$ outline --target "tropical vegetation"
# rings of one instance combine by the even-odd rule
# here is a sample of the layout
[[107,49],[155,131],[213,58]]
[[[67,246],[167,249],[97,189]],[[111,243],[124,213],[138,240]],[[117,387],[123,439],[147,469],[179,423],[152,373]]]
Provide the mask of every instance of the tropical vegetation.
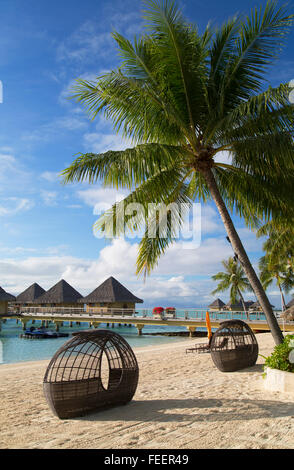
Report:
[[260,279],[265,290],[274,282],[276,283],[280,292],[281,298],[281,304],[283,312],[286,309],[285,294],[288,294],[292,289],[294,285],[294,280],[292,271],[289,266],[285,260],[276,257],[274,258],[268,255],[261,257],[259,264],[260,275]]
[[[140,203],[144,209],[143,214],[126,215],[120,224],[117,217],[118,204],[105,212],[97,223],[96,229],[107,232],[108,222],[115,219],[116,234],[124,233],[126,227],[135,230],[145,226],[146,213],[150,223],[157,221],[158,213],[148,211],[148,204],[183,204],[189,207],[196,201],[214,201],[221,217],[235,253],[262,307],[276,343],[282,342],[283,336],[258,276],[252,266],[233,223],[231,213],[243,217],[249,227],[256,227],[260,219],[268,222],[273,217],[281,217],[284,212],[294,207],[291,187],[293,175],[293,108],[288,98],[290,90],[287,83],[265,89],[265,81],[269,68],[278,57],[293,22],[293,16],[270,0],[263,8],[253,8],[247,18],[238,14],[220,27],[209,26],[202,32],[184,18],[173,0],[147,0],[143,15],[147,32],[131,41],[117,32],[112,33],[119,49],[120,67],[91,81],[78,80],[73,97],[84,105],[92,118],[103,112],[105,117],[111,121],[116,131],[133,142],[133,148],[96,154],[81,154],[63,173],[64,183],[83,181],[94,183],[100,181],[107,186],[128,188],[130,193],[121,204]],[[137,273],[149,273],[158,263],[159,258],[176,239],[169,216],[166,236],[149,238],[147,228],[140,243],[137,264]],[[217,157],[226,151],[229,156],[227,163],[218,162]],[[182,225],[185,217],[180,214]]]
[[265,357],[265,361],[264,368],[268,367],[274,369],[290,372],[294,372],[294,363],[289,361],[289,356],[291,352],[294,348],[294,335],[286,335],[282,343],[278,345],[276,345],[271,355],[267,357]]
[[224,271],[218,273],[211,278],[215,281],[219,281],[218,285],[212,294],[215,294],[221,292],[230,291],[230,301],[234,304],[241,302],[244,310],[247,314],[247,307],[243,295],[244,292],[249,292],[253,290],[245,274],[243,269],[240,265],[237,260],[231,257],[227,260],[223,260],[222,264],[224,268]]

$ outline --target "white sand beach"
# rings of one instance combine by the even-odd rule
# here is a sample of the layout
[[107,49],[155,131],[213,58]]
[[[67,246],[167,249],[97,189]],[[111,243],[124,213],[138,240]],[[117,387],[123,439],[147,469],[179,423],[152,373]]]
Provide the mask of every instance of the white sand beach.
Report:
[[[67,448],[99,449],[237,449],[265,449],[294,448],[294,397],[286,393],[270,392],[263,390],[262,376],[264,359],[259,357],[257,364],[252,368],[232,373],[222,373],[214,365],[209,354],[186,354],[185,349],[197,342],[206,342],[206,338],[194,339],[156,347],[139,348],[135,350],[140,369],[139,385],[133,400],[128,405],[69,420],[60,420],[52,414],[43,395],[42,383],[44,374],[49,361],[30,362],[4,365],[0,365],[0,388],[1,396],[0,419],[0,448],[61,449]],[[270,333],[257,335],[261,355],[269,355],[275,344]]]

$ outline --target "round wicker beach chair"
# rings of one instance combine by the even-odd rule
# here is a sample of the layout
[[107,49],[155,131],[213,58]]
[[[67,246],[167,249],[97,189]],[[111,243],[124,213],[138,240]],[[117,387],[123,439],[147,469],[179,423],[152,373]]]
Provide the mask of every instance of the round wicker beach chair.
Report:
[[51,360],[46,371],[43,384],[45,397],[53,413],[60,418],[68,418],[81,416],[93,411],[119,405],[123,405],[129,402],[134,396],[138,382],[139,371],[136,358],[130,346],[121,335],[105,330],[88,330],[72,334],[74,336],[62,346],[55,354]]
[[258,345],[256,337],[250,327],[244,322],[240,320],[232,320],[228,321],[224,321],[214,334],[211,341],[210,348],[211,356],[214,363],[218,369],[224,372],[231,372],[252,366],[256,363],[258,355]]

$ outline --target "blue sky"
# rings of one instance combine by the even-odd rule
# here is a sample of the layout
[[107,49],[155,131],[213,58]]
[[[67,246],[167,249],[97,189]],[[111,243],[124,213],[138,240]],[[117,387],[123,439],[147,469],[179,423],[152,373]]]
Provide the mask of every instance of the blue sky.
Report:
[[[183,250],[180,246],[174,245],[161,260],[158,267],[146,282],[135,276],[136,242],[129,240],[114,240],[111,244],[93,236],[92,227],[97,218],[97,208],[106,203],[115,202],[116,191],[86,184],[62,186],[57,174],[69,164],[78,152],[99,152],[128,146],[101,116],[92,122],[78,104],[68,98],[70,88],[77,77],[92,78],[118,65],[118,58],[111,31],[115,29],[130,38],[141,31],[140,3],[134,0],[119,1],[93,0],[54,0],[49,2],[33,0],[1,0],[0,57],[0,77],[4,90],[3,102],[0,106],[1,133],[0,141],[0,286],[16,295],[35,281],[47,289],[63,277],[83,294],[88,293],[110,275],[114,276],[145,301],[144,305],[150,306],[171,304],[184,307],[204,306],[214,298],[209,294],[214,287],[210,277],[221,269],[220,261],[232,254],[225,237],[224,229],[213,205],[202,207],[202,242],[198,249]],[[205,1],[186,0],[181,3],[185,16],[203,28],[210,21],[218,25],[237,12],[246,12],[259,1]],[[294,78],[294,31],[289,37],[281,59],[266,77],[271,85]],[[235,221],[254,265],[261,254],[261,244],[239,219]],[[275,285],[269,291],[271,301],[278,307],[281,302]],[[220,296],[226,301],[229,297],[225,294]]]

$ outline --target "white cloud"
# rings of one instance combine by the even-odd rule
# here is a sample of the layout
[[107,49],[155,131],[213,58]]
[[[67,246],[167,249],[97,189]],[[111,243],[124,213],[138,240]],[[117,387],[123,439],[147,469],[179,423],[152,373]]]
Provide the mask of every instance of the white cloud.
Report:
[[30,210],[34,205],[34,202],[28,199],[24,198],[12,197],[7,197],[9,198],[4,198],[0,199],[0,216],[7,216],[14,215],[18,213]]
[[59,137],[61,132],[75,131],[79,131],[85,130],[89,123],[87,117],[84,115],[78,116],[72,113],[67,115],[57,118],[42,125],[37,128],[29,133],[25,133],[22,135],[22,139],[29,142],[40,141],[46,142],[51,140],[54,138]]
[[120,201],[126,197],[128,193],[123,190],[118,191],[114,189],[108,188],[102,188],[96,189],[92,189],[82,190],[77,192],[78,197],[85,203],[91,207],[93,207],[93,214],[98,215],[102,212],[108,209],[115,203]]
[[[216,284],[211,280],[211,276],[221,270],[221,261],[231,255],[230,245],[222,238],[209,238],[204,241],[198,249],[184,250],[179,243],[172,245],[160,260],[158,266],[146,280],[135,275],[138,250],[138,244],[132,244],[122,239],[115,239],[99,251],[98,259],[85,259],[63,255],[67,247],[53,247],[44,251],[43,256],[30,257],[23,259],[0,259],[0,276],[13,293],[19,293],[34,282],[39,282],[46,290],[63,277],[83,295],[87,294],[110,276],[114,276],[136,295],[145,300],[145,305],[163,304],[163,306],[174,305],[181,307],[192,307],[209,305],[213,298],[211,294]],[[228,292],[221,295],[224,301],[228,300]],[[278,306],[276,294],[273,303]],[[253,294],[248,294],[247,298],[253,298]]]
[[202,230],[202,234],[209,234],[214,233],[212,234],[223,232],[225,237],[225,230],[219,214],[215,208],[207,204],[202,204],[201,207],[202,219],[201,228]]
[[231,152],[223,151],[221,152],[219,152],[214,159],[216,163],[232,164],[232,157],[230,153]]
[[24,188],[29,189],[31,185],[32,177],[32,173],[28,171],[20,161],[11,153],[0,153],[0,165],[1,169],[0,176],[0,192],[7,194],[9,192],[15,192],[15,190],[23,190]]
[[98,133],[86,133],[84,136],[84,147],[89,154],[91,152],[96,153],[101,153],[106,152],[110,150],[115,151],[119,150],[123,150],[134,147],[134,145],[131,140],[123,139],[120,135],[114,134],[109,134],[97,132]]
[[100,24],[90,20],[85,22],[73,33],[58,46],[57,51],[57,60],[61,62],[67,61],[65,62],[89,63],[97,60],[97,56],[103,57],[107,57],[110,48],[113,48],[113,40],[109,31],[105,32],[99,31],[97,25]]
[[48,206],[55,206],[57,205],[57,201],[56,200],[58,195],[57,192],[44,190],[41,190],[41,198],[42,198],[45,205]]
[[83,206],[79,204],[73,204],[65,206],[68,208],[75,209],[81,209]]
[[49,182],[57,182],[59,178],[59,173],[57,172],[45,171],[39,176],[43,179],[44,179]]

